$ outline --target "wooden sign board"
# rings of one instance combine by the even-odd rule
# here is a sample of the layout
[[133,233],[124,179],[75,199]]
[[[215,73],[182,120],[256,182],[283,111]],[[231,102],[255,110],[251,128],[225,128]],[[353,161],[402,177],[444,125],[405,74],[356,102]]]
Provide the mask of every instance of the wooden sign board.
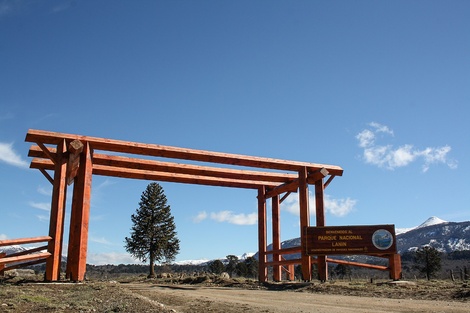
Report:
[[306,246],[303,251],[308,255],[343,255],[366,254],[392,254],[397,252],[396,243],[395,229],[394,225],[373,225],[369,226],[341,226],[319,227],[306,227]]

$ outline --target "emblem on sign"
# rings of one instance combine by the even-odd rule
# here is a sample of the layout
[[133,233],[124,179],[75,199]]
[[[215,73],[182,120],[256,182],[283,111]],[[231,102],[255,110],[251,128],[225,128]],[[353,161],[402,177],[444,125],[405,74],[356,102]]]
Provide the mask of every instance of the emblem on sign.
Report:
[[393,235],[387,230],[383,229],[379,229],[374,232],[372,236],[372,242],[374,246],[378,249],[382,250],[386,250],[390,248],[392,246],[393,242]]

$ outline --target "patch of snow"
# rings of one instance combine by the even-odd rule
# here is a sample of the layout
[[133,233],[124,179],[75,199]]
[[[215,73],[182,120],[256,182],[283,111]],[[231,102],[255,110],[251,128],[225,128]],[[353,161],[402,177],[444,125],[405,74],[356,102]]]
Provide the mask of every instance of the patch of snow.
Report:
[[396,228],[395,231],[396,235],[402,234],[412,230],[416,228]]
[[396,228],[395,232],[397,236],[398,235],[406,233],[415,229],[421,228],[434,225],[445,223],[448,223],[448,221],[446,221],[434,216],[433,216],[429,218],[424,222],[418,226],[410,228]]
[[417,227],[415,228],[420,228],[430,226],[444,223],[448,223],[448,221],[446,221],[434,216],[433,216],[429,218],[424,222]]
[[238,256],[238,259],[241,260],[245,260],[250,257],[252,257],[257,253],[247,252],[249,253],[245,253],[240,256]]
[[178,265],[201,265],[210,261],[211,260],[205,259],[200,259],[198,260],[186,260],[174,262],[173,264]]

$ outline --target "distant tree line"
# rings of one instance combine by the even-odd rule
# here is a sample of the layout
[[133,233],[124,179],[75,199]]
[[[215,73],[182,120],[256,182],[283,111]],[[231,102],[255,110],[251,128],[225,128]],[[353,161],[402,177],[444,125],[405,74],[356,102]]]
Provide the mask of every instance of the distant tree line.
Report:
[[236,276],[240,277],[253,278],[258,278],[258,260],[252,257],[249,257],[244,260],[239,260],[237,256],[233,255],[229,255],[226,257],[227,261],[225,265],[221,260],[215,260],[209,263],[208,268],[209,271],[214,274],[221,274],[222,272],[226,272],[232,277]]
[[[416,251],[406,252],[401,255],[402,263],[403,279],[420,279],[425,278],[432,279],[436,278],[441,279],[470,280],[470,250],[452,252],[447,254],[438,252],[435,248],[424,249],[424,247]],[[155,274],[168,273],[195,275],[201,275],[206,273],[219,274],[226,271],[232,277],[243,277],[256,279],[258,275],[258,260],[252,257],[242,260],[233,255],[228,255],[225,260],[215,260],[207,264],[199,265],[179,265],[173,264],[155,265]],[[148,265],[130,264],[108,265],[91,265],[87,264],[87,278],[109,279],[123,275],[145,275],[149,270]],[[329,263],[328,271],[331,279],[369,279],[373,278],[382,279],[388,279],[387,272],[339,264]],[[295,279],[301,279],[301,265],[295,265]],[[45,264],[28,267],[38,272],[44,272]],[[375,264],[385,265],[382,258],[371,262]],[[316,268],[314,264],[312,277],[316,278]],[[61,272],[65,272],[65,263],[63,263]]]

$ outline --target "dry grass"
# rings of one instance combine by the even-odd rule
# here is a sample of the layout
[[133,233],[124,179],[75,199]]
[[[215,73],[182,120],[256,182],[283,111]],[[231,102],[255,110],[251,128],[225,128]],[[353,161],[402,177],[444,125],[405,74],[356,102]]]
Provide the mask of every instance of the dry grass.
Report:
[[[153,284],[194,285],[216,286],[247,289],[263,289],[290,292],[318,293],[401,299],[417,299],[466,302],[470,301],[470,284],[463,282],[439,281],[417,281],[412,284],[390,284],[385,281],[372,283],[367,281],[334,281],[323,283],[272,283],[260,284],[252,280],[240,279],[233,279],[225,280],[213,277],[201,277],[167,280],[150,280],[137,276],[127,276],[117,281],[88,281],[84,283],[43,283],[41,276],[25,278],[17,277],[0,280],[0,312],[172,312],[170,304],[178,299],[161,299],[157,297],[151,299],[126,288],[126,283],[137,282],[144,288],[150,288]],[[156,301],[166,303],[163,305]]]

